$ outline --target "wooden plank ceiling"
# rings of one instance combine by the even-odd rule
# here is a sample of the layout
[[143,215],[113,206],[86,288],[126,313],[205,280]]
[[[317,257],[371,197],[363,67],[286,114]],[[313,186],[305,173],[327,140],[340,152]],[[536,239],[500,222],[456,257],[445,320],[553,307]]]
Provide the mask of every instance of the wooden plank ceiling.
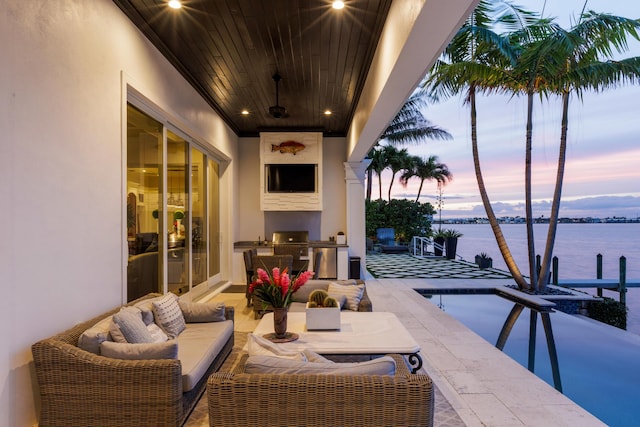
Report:
[[[321,131],[327,136],[344,136],[347,132],[392,0],[346,0],[344,10],[332,10],[330,0],[185,0],[181,9],[175,10],[168,7],[166,0],[113,0],[143,33],[181,73],[239,136],[254,136],[263,131]],[[276,84],[272,77],[277,71],[282,77],[278,87],[279,97],[277,105],[286,108],[287,114],[284,118],[275,118],[269,114],[269,107],[276,105]],[[333,111],[330,117],[324,114],[325,110]],[[241,114],[242,110],[250,111],[248,115]]]

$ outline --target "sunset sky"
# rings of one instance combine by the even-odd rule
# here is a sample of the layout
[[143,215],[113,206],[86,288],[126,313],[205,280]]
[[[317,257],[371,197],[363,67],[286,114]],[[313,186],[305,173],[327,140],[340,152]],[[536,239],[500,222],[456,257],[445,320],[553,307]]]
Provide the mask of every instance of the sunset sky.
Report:
[[[574,98],[570,108],[567,159],[560,216],[569,217],[609,217],[613,216],[640,217],[640,85],[627,85],[598,94],[586,93],[582,102]],[[525,99],[493,96],[478,99],[478,133],[481,163],[490,198],[497,216],[524,216],[524,187]],[[450,132],[454,139],[450,141],[429,141],[419,146],[405,146],[411,154],[425,157],[434,154],[449,167],[455,178],[445,188],[442,218],[486,216],[480,200],[473,169],[468,106],[462,104],[462,98],[456,97],[442,103],[430,106],[424,113],[430,121]],[[549,216],[557,165],[561,108],[556,99],[542,102],[536,101],[534,114],[533,181],[534,216]],[[633,18],[640,18],[640,3],[618,0],[588,0],[587,9]],[[555,16],[562,27],[569,28],[573,16],[578,16],[584,1],[547,0],[544,16]],[[405,189],[398,183],[394,184],[393,197],[415,199],[419,181],[412,181]],[[422,191],[421,201],[435,203],[436,183],[428,183]],[[517,3],[533,11],[541,11],[545,2],[541,0],[522,0]],[[627,56],[640,55],[640,43],[632,42]],[[388,175],[383,175],[383,197],[386,198]],[[373,197],[377,198],[377,180],[375,180]]]

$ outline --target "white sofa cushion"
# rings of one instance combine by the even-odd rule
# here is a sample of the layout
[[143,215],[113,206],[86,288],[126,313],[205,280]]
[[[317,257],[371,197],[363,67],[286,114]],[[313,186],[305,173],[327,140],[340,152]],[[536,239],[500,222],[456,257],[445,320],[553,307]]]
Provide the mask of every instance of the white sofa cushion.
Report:
[[233,321],[229,320],[221,322],[199,323],[189,323],[184,330],[177,338],[178,346],[178,358],[182,364],[183,393],[193,389],[206,372],[233,333]]
[[194,303],[179,301],[179,305],[181,309],[186,322],[186,323],[215,322],[226,320],[225,315],[225,309],[226,307],[224,302]]
[[347,363],[303,362],[275,357],[258,355],[258,356],[248,356],[245,367],[245,373],[252,374],[308,374],[331,375],[394,375],[396,367],[394,359],[388,356],[384,356],[371,360],[363,362]]
[[103,356],[117,359],[138,360],[172,359],[176,359],[178,354],[178,346],[175,340],[159,343],[121,343],[106,341],[101,344],[100,349]]

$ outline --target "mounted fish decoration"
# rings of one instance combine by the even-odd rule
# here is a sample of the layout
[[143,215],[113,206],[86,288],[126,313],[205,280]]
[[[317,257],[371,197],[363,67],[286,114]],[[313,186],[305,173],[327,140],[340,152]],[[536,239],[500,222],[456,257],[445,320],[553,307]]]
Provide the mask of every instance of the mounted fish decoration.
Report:
[[290,153],[296,156],[296,153],[305,149],[305,145],[299,142],[291,140],[283,142],[278,145],[272,144],[271,149],[272,152],[278,151],[283,154],[286,153]]

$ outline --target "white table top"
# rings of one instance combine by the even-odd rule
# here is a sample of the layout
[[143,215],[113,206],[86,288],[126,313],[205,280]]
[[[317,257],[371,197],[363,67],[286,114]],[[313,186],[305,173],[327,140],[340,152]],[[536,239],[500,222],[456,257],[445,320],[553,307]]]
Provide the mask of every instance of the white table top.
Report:
[[[419,345],[393,313],[387,312],[363,312],[341,311],[341,329],[334,331],[307,331],[305,322],[306,314],[302,312],[288,312],[287,331],[299,333],[299,339],[293,342],[277,344],[285,349],[298,351],[309,349],[321,354],[379,354],[392,353],[411,354],[420,351]],[[253,333],[257,335],[263,335],[273,332],[273,313],[266,313]]]

